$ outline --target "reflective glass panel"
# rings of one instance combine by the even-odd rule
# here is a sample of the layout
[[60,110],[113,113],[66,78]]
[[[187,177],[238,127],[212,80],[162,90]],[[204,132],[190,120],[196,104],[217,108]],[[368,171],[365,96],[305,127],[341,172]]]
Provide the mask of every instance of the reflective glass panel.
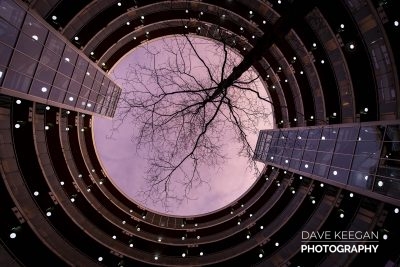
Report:
[[[1,19],[0,20],[0,41],[13,47],[16,41],[18,34],[18,30],[14,27],[5,21]],[[1,11],[0,14],[2,13]]]
[[1,43],[0,44],[0,66],[8,66],[9,61],[11,56],[12,50],[10,47],[6,46]]
[[28,92],[30,84],[32,80],[33,79],[19,72],[13,71],[15,70],[8,69],[3,83],[3,87],[7,88],[21,92],[25,92],[24,93]]
[[3,0],[1,1],[0,2],[0,10],[2,10],[0,13],[0,17],[4,18],[5,20],[14,25],[16,26],[14,27],[20,28],[24,17],[25,15],[25,11],[17,4],[12,0]]

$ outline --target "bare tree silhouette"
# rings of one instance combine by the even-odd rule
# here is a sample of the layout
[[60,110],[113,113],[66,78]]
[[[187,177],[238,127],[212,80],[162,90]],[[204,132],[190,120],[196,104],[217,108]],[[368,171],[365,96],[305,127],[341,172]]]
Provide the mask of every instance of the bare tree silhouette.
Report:
[[[148,186],[139,193],[145,201],[161,202],[167,210],[170,201],[180,201],[190,198],[190,193],[193,188],[207,182],[202,176],[200,171],[202,167],[217,167],[224,163],[225,157],[222,147],[228,142],[239,142],[240,148],[239,155],[247,158],[249,166],[257,174],[258,170],[252,158],[254,153],[248,137],[249,133],[258,134],[259,124],[267,121],[271,113],[271,102],[266,91],[256,72],[248,68],[238,71],[237,67],[243,61],[239,54],[227,46],[235,42],[234,37],[216,28],[217,34],[212,41],[198,36],[186,35],[177,35],[162,39],[162,46],[155,47],[150,44],[143,45],[147,59],[146,64],[132,63],[125,77],[116,77],[124,88],[116,115],[113,130],[117,131],[120,125],[131,117],[138,133],[133,137],[141,154],[145,154],[149,164],[145,178]],[[224,140],[225,132],[232,132],[235,140]],[[177,185],[184,190],[178,190]]]

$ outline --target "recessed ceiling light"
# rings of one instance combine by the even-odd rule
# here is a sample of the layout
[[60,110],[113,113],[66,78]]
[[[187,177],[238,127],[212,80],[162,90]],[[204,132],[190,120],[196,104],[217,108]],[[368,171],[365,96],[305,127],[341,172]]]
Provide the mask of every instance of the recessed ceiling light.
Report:
[[53,15],[52,18],[52,20],[57,20],[57,16]]

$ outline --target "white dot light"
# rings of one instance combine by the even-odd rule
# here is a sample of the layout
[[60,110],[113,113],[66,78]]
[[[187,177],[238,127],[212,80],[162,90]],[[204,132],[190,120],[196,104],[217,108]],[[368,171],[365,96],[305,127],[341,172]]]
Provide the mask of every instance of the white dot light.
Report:
[[101,257],[98,257],[98,261],[100,262],[103,261],[103,257],[99,256]]
[[388,235],[386,234],[384,234],[383,237],[384,240],[387,240],[388,239]]
[[307,168],[310,166],[307,164],[304,165],[306,169]]
[[75,35],[74,40],[78,41],[80,39],[78,38],[80,37],[76,36]]
[[154,256],[154,259],[157,260],[158,260],[158,256]]
[[182,257],[186,257],[186,253],[182,253]]
[[52,20],[57,20],[57,16],[53,15],[52,18]]
[[38,36],[36,35],[32,35],[32,40],[33,38],[36,42],[38,40]]
[[129,247],[131,247],[132,249],[133,245],[132,242],[131,244],[130,242]]
[[46,106],[45,110],[46,108],[46,110],[50,110],[50,106]]
[[33,196],[38,196],[39,194],[38,190],[37,192],[36,190],[33,194],[35,195]]
[[116,239],[116,235],[114,235],[111,237],[115,240]]
[[279,243],[277,242],[276,241],[275,246],[279,246]]
[[397,215],[399,212],[399,208],[395,208],[394,211]]
[[60,181],[60,185],[64,185],[65,184],[64,181]]
[[343,29],[344,29],[344,24],[340,24],[340,28]]
[[122,5],[121,2],[118,2],[117,5],[120,6]]
[[259,258],[262,258],[263,256],[263,254],[261,252],[259,255]]
[[21,104],[22,102],[19,98],[17,101],[16,99],[16,104]]
[[340,216],[340,218],[344,218],[344,214],[342,213],[338,216]]
[[17,123],[16,125],[15,123],[15,127],[16,129],[20,128],[21,125]]
[[379,187],[382,187],[383,186],[383,182],[381,181],[379,181],[378,184]]
[[73,101],[75,99],[72,97],[73,96],[69,97],[69,101]]
[[352,193],[350,193],[349,196],[352,197],[355,195]]
[[46,216],[49,217],[53,214],[49,211],[47,213],[46,211]]
[[202,252],[201,251],[199,255],[202,256],[205,254]]
[[49,130],[50,127],[47,125],[45,126],[45,130]]
[[13,233],[9,233],[11,234],[9,235],[11,239],[17,238],[16,237],[16,233],[12,232]]
[[333,175],[337,175],[338,172],[335,170],[334,172],[333,170]]
[[394,21],[394,26],[398,27],[399,25],[399,21],[395,20],[397,21]]

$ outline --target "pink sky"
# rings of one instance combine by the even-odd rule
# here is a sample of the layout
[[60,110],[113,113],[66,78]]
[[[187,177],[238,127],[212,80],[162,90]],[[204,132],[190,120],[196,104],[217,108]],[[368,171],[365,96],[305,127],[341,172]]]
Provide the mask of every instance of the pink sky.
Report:
[[[93,124],[94,137],[98,155],[107,174],[117,188],[129,198],[133,201],[150,209],[161,213],[165,213],[164,208],[160,205],[155,205],[152,203],[140,203],[137,197],[137,192],[141,187],[145,186],[144,177],[146,166],[146,160],[137,153],[135,142],[131,139],[133,131],[133,126],[129,120],[120,128],[118,133],[115,134],[113,139],[107,139],[106,137],[110,132],[113,120],[96,117]],[[224,149],[229,158],[219,169],[207,168],[201,168],[202,177],[206,177],[209,183],[192,190],[191,194],[192,200],[185,201],[179,206],[172,206],[169,214],[181,216],[188,216],[208,213],[220,209],[234,201],[247,191],[257,178],[247,168],[247,159],[237,156],[239,145],[229,141]],[[124,75],[130,63],[145,60],[143,49],[137,48],[123,58],[118,62],[110,73],[114,72],[118,75]],[[252,135],[250,139],[254,148],[257,139],[257,135]],[[270,124],[265,124],[259,128],[271,128]],[[161,41],[153,41],[152,44],[160,45]],[[229,139],[229,135],[225,138]],[[262,168],[261,164],[258,168]]]

